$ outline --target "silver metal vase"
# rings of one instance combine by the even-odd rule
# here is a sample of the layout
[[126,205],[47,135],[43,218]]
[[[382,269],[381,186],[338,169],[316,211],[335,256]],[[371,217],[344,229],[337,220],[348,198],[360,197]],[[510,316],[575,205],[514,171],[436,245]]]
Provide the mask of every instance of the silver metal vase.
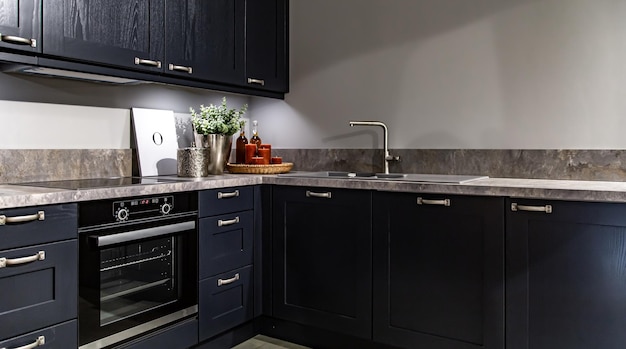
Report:
[[209,150],[209,156],[208,173],[211,174],[219,175],[223,174],[224,169],[229,159],[232,146],[232,135],[228,136],[219,134],[210,134],[206,136],[207,138],[207,143]]

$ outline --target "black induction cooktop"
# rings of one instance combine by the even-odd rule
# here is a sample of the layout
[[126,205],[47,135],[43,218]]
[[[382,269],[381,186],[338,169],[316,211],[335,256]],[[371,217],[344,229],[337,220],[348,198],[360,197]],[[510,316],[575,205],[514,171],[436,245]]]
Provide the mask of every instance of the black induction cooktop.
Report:
[[180,179],[170,176],[165,178],[161,177],[121,177],[103,178],[83,179],[37,182],[17,183],[22,186],[31,186],[64,189],[75,190],[82,189],[111,188],[138,185],[144,185],[170,183],[185,181],[185,179]]

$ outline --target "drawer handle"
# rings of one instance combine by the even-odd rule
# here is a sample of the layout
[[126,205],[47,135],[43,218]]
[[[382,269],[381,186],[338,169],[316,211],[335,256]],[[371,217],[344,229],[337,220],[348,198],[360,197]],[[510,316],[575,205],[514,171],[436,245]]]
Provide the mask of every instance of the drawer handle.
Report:
[[239,190],[234,190],[236,191],[228,193],[218,192],[217,197],[219,199],[226,199],[230,198],[239,197],[240,194]]
[[145,59],[141,59],[137,57],[135,57],[134,61],[135,65],[141,65],[150,66],[158,68],[161,68],[161,62],[159,61],[149,60]]
[[43,211],[39,211],[35,214],[22,216],[11,217],[7,217],[4,215],[0,215],[0,225],[4,225],[7,223],[20,223],[39,220],[40,221],[46,220],[45,219],[45,212]]
[[218,279],[217,284],[218,288],[220,286],[229,284],[234,282],[240,279],[239,273],[236,273],[233,278],[227,279]]
[[16,36],[4,35],[0,34],[0,41],[13,44],[26,45],[36,48],[37,44],[35,39],[30,39]]
[[10,259],[4,257],[0,258],[0,268],[3,268],[8,266],[15,265],[24,264],[40,260],[45,260],[45,251],[39,251],[38,253],[32,256],[18,258]]
[[265,81],[261,79],[249,78],[247,80],[249,84],[258,84],[264,87]]
[[229,220],[218,220],[217,224],[218,226],[219,227],[232,225],[240,222],[240,220],[239,216],[238,216],[233,219]]
[[444,206],[448,207],[451,206],[451,200],[449,199],[435,200],[423,199],[422,197],[418,197],[417,200],[417,204],[420,205],[437,205]]
[[171,71],[177,71],[186,72],[190,74],[192,74],[193,70],[193,68],[191,67],[182,66],[178,65],[170,64],[169,63],[168,68]]
[[332,197],[332,192],[326,192],[322,193],[309,191],[306,191],[306,197],[324,198],[331,199]]
[[511,206],[511,211],[515,211],[514,212],[518,211],[539,212],[543,212],[549,214],[553,212],[552,207],[551,205],[539,206],[532,206],[520,205],[516,203],[512,203]]
[[39,346],[41,346],[45,344],[45,337],[43,336],[39,336],[36,340],[36,341],[30,344],[24,346],[13,348],[6,348],[9,349],[30,349],[35,348]]

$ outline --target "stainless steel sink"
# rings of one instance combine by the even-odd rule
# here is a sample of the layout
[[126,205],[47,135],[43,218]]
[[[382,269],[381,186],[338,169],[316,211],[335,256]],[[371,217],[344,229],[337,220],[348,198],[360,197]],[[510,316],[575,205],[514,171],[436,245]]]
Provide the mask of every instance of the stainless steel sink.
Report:
[[461,184],[480,179],[485,179],[489,176],[459,175],[431,174],[412,174],[392,173],[388,174],[380,173],[356,172],[326,171],[321,172],[296,172],[277,175],[281,177],[320,178],[347,179],[381,180],[390,181],[403,181],[412,182],[435,183],[444,183]]

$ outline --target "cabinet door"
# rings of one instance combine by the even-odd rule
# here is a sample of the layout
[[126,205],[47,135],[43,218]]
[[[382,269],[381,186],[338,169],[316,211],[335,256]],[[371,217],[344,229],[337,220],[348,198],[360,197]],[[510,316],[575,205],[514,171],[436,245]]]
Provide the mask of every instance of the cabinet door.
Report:
[[42,53],[67,58],[135,69],[161,72],[164,59],[164,25],[165,15],[164,0],[45,0],[43,11],[43,35],[45,44]]
[[166,4],[167,12],[166,39],[166,60],[167,64],[165,68],[167,73],[186,77],[217,82],[236,83],[243,80],[244,74],[244,53],[245,7],[244,0],[204,0],[174,1],[168,0]]
[[442,195],[398,193],[374,193],[374,340],[403,348],[475,349],[482,348],[500,349],[504,347],[504,200],[499,198],[465,197]]
[[275,187],[273,199],[273,249],[274,253],[273,292],[273,313],[275,317],[303,324],[364,338],[371,338],[371,194],[367,191],[321,188],[287,187]]
[[0,50],[7,49],[41,53],[41,0],[0,0]]
[[251,87],[281,92],[287,92],[288,88],[287,83],[288,74],[287,59],[287,0],[246,0],[246,84]]
[[594,348],[611,349],[625,348],[626,342],[626,251],[626,205],[622,204],[510,200],[507,212],[507,288],[506,292],[507,322],[507,349],[552,349],[557,348],[580,349]]

